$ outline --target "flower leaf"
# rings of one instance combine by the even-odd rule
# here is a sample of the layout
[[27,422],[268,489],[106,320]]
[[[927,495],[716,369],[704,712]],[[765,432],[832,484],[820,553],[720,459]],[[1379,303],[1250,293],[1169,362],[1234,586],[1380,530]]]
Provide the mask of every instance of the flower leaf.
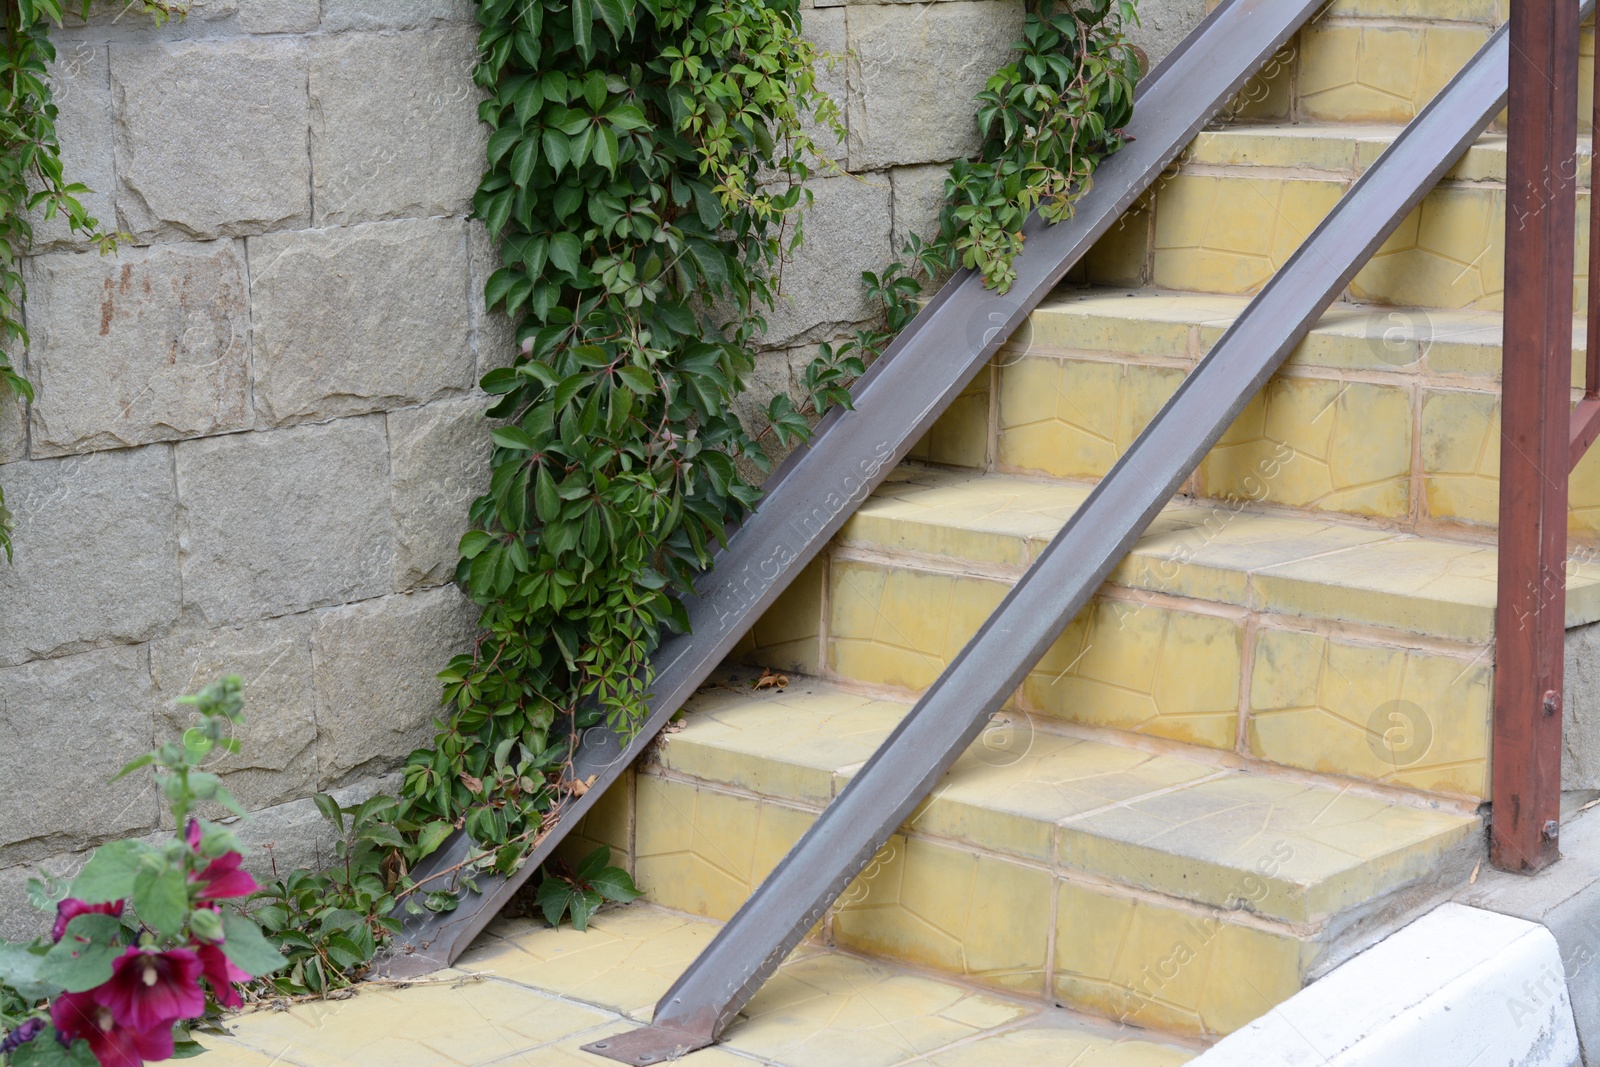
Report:
[[226,937],[221,947],[225,955],[237,966],[253,977],[259,977],[277,972],[289,962],[269,943],[255,924],[244,916],[231,912],[224,912],[223,924]]

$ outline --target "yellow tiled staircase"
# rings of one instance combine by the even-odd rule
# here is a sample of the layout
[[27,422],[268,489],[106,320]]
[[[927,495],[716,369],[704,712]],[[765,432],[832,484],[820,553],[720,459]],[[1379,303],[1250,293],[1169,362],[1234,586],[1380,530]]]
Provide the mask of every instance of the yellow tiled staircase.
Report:
[[[1181,1063],[1467,882],[1482,861],[1489,772],[1505,158],[1503,135],[1484,136],[1360,274],[978,740],[713,1049],[690,1062],[819,1065],[1038,1063],[1157,1067]],[[501,918],[460,965],[484,980],[241,1021],[231,1063],[374,1063],[594,1063],[577,1046],[637,1022],[892,730],[1223,331],[1399,131],[1491,35],[1507,0],[1335,0],[1102,242],[761,621],[726,671],[565,842],[569,858],[605,842],[634,872],[648,903],[600,915],[587,935]],[[1592,453],[1574,472],[1570,528],[1580,542],[1600,543],[1600,460]],[[1568,624],[1600,620],[1600,564],[1573,563]],[[1587,180],[1579,195],[1579,307],[1587,285]],[[1594,46],[1586,34],[1581,84],[1588,87]]]
[[[1036,1001],[1200,1041],[1233,1031],[1468,880],[1484,855],[1481,805],[1489,796],[1505,138],[1487,133],[1374,257],[1281,373],[1251,405],[985,733],[814,931],[814,941]],[[701,693],[627,789],[605,800],[572,848],[603,840],[626,854],[652,902],[726,920],[938,675],[1208,349],[1398,131],[1487,39],[1502,14],[1474,0],[1337,0],[1181,159],[978,379],[756,628],[727,676]],[[1571,529],[1580,540],[1600,540],[1600,461],[1591,455],[1574,475]],[[1600,620],[1600,565],[1574,563],[1568,622]],[[1587,188],[1580,194],[1579,293],[1587,267]],[[788,675],[783,689],[753,687],[758,667]]]

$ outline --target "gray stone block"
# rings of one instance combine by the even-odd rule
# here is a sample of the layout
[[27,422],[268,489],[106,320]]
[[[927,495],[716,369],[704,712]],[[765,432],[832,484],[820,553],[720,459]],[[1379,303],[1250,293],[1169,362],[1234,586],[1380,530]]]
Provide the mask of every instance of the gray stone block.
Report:
[[851,56],[849,75],[849,159],[852,170],[865,171],[895,165],[946,161],[974,154],[982,144],[975,120],[975,96],[1009,56],[1012,43],[1020,37],[1024,13],[1022,4],[992,0],[951,0],[942,3],[848,6],[847,35]]
[[169,446],[150,446],[140,449],[8,464],[0,469],[0,483],[17,522],[14,564],[0,566],[0,666],[111,642],[142,641],[163,632],[178,616],[179,598],[175,495]]
[[[847,126],[848,91],[847,86],[847,40],[844,9],[814,10],[803,18],[803,35],[821,55],[815,67],[816,86],[839,107],[838,122]],[[821,155],[835,161],[844,169],[849,170],[848,139],[842,142],[834,129],[810,116],[804,125],[804,132],[812,139]]]
[[489,426],[483,418],[486,399],[475,397],[389,413],[389,427],[392,504],[396,543],[394,566],[395,588],[401,590],[453,580],[460,538],[469,529],[468,512],[472,502],[489,489],[491,446]]
[[69,879],[76,874],[88,857],[88,852],[60,854],[41,861],[0,869],[0,940],[16,942],[30,941],[35,937],[48,933],[54,916],[34,909],[28,901],[27,888],[29,881],[47,872],[61,879]]
[[301,33],[316,30],[320,20],[319,0],[190,0],[189,12],[180,25],[192,32],[214,34],[234,29],[250,33]]
[[1600,623],[1567,630],[1565,638],[1563,751],[1561,782],[1563,790],[1600,789]]
[[480,220],[469,220],[467,224],[469,265],[471,278],[470,289],[473,320],[473,346],[477,361],[476,374],[479,379],[490,370],[511,365],[517,356],[516,325],[503,311],[489,312],[486,307],[485,288],[489,277],[503,265],[499,249]]
[[32,407],[32,451],[36,457],[128,446],[242,429],[250,424],[247,388],[250,316],[242,245],[231,240],[202,244],[170,244],[144,248],[124,247],[112,258],[93,253],[60,253],[34,257],[28,264],[29,369],[38,395]]
[[473,84],[477,33],[471,25],[431,32],[396,34],[356,34],[322,39],[310,64],[311,137],[316,225],[348,224],[381,219],[466,214],[483,173],[488,128],[477,120],[477,107],[484,94]]
[[244,235],[310,224],[310,161],[307,146],[308,117],[305,54],[296,41],[236,39],[151,46],[111,46],[112,88],[116,111],[115,145],[118,180],[117,207],[124,228],[143,238],[203,238]]
[[895,168],[890,174],[893,191],[893,248],[897,256],[901,253],[910,237],[916,235],[926,240],[935,236],[939,229],[939,218],[945,202],[945,183],[949,175],[950,167],[943,163]]
[[[317,30],[320,17],[320,0],[188,0],[184,5],[185,17],[172,19],[158,27],[154,22],[129,12],[125,0],[95,0],[88,24],[92,29],[111,30],[118,38],[152,42],[191,38],[213,38],[233,34],[302,33]],[[74,5],[64,13],[67,30],[84,25]]]
[[[313,799],[308,797],[250,813],[247,819],[232,819],[225,821],[237,836],[244,859],[244,866],[264,884],[270,884],[297,869],[320,871],[328,869],[336,862],[334,830],[318,810]],[[402,784],[399,774],[360,781],[330,793],[342,807],[357,805],[379,793],[396,794]]]
[[316,784],[316,725],[312,682],[311,617],[307,614],[250,623],[242,626],[174,636],[150,643],[151,679],[159,704],[157,714],[158,741],[178,737],[198,720],[192,708],[176,703],[178,698],[232,673],[244,681],[245,722],[233,731],[241,749],[236,755],[217,749],[205,768],[221,775],[227,788],[246,809],[253,810],[308,795]]
[[[109,55],[106,47],[81,41],[57,40],[57,57],[50,65],[50,81],[53,99],[58,109],[55,125],[67,181],[85,183],[90,191],[77,197],[89,214],[98,220],[103,229],[114,230],[117,224],[114,199],[115,177],[112,142],[112,113],[108,74]],[[63,214],[47,220],[41,208],[29,213],[34,230],[33,252],[40,252],[63,247],[86,246],[85,238],[73,234]]]
[[471,0],[325,0],[323,27],[325,31],[400,29],[422,27],[441,22],[475,22],[476,9]]
[[265,421],[285,423],[382,410],[467,392],[475,378],[464,220],[432,219],[374,223],[347,228],[266,235],[249,241],[252,286],[253,354],[256,411]]
[[153,703],[144,649],[123,645],[0,670],[0,811],[0,863],[28,862],[67,848],[80,848],[111,837],[149,831],[157,822],[157,795],[147,771],[111,784],[110,779],[128,762],[153,748]]
[[834,335],[839,324],[856,324],[878,313],[869,301],[860,278],[863,271],[880,271],[891,257],[891,189],[886,175],[851,176],[843,175],[811,181],[814,203],[803,216],[803,244],[782,272],[782,292],[775,308],[766,313],[768,328],[761,342],[765,346],[779,346],[807,338],[821,327],[826,338]]
[[390,589],[393,552],[385,429],[382,418],[371,417],[289,429],[204,439],[177,445],[180,540],[185,612],[197,623],[218,626],[379,596]]
[[1127,27],[1127,34],[1132,43],[1145,51],[1152,67],[1174,49],[1199,23],[1207,13],[1206,0],[1141,0],[1137,8],[1140,25]]
[[[26,454],[26,405],[20,396],[0,386],[0,464],[6,464],[24,458]],[[0,481],[0,491],[5,486]]]
[[434,718],[441,717],[441,684],[436,676],[454,655],[471,648],[479,610],[453,585],[414,593],[395,595],[322,613],[317,618],[313,639],[321,775],[323,787],[345,783],[356,777],[395,769],[413,749],[432,743]]

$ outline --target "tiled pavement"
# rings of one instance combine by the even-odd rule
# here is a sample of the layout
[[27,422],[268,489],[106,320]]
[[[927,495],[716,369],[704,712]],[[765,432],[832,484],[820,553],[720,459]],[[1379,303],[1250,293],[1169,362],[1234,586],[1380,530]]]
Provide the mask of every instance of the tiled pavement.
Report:
[[[630,1028],[648,1017],[656,1000],[714,934],[719,924],[638,903],[600,913],[584,933],[527,919],[498,921],[453,969],[408,989],[366,985],[352,999],[304,1003],[236,1016],[228,1038],[207,1038],[206,1067],[480,1067],[554,1067],[612,1062],[581,1051],[579,1046]],[[718,1047],[685,1056],[680,1062],[705,1067],[765,1064],[774,1067],[963,1067],[994,1064],[1090,1067],[1176,1067],[1199,1051],[1141,1037],[1139,1031],[979,991],[951,981],[808,945],[802,946],[755,998]]]

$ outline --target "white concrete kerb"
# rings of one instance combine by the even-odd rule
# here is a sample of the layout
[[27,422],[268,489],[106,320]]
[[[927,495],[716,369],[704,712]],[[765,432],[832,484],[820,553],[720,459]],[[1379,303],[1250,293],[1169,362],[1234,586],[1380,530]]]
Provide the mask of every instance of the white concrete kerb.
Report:
[[1573,1067],[1582,1061],[1557,942],[1542,925],[1453,903],[1445,904],[1346,963],[1191,1062],[1191,1067],[1312,1067]]

